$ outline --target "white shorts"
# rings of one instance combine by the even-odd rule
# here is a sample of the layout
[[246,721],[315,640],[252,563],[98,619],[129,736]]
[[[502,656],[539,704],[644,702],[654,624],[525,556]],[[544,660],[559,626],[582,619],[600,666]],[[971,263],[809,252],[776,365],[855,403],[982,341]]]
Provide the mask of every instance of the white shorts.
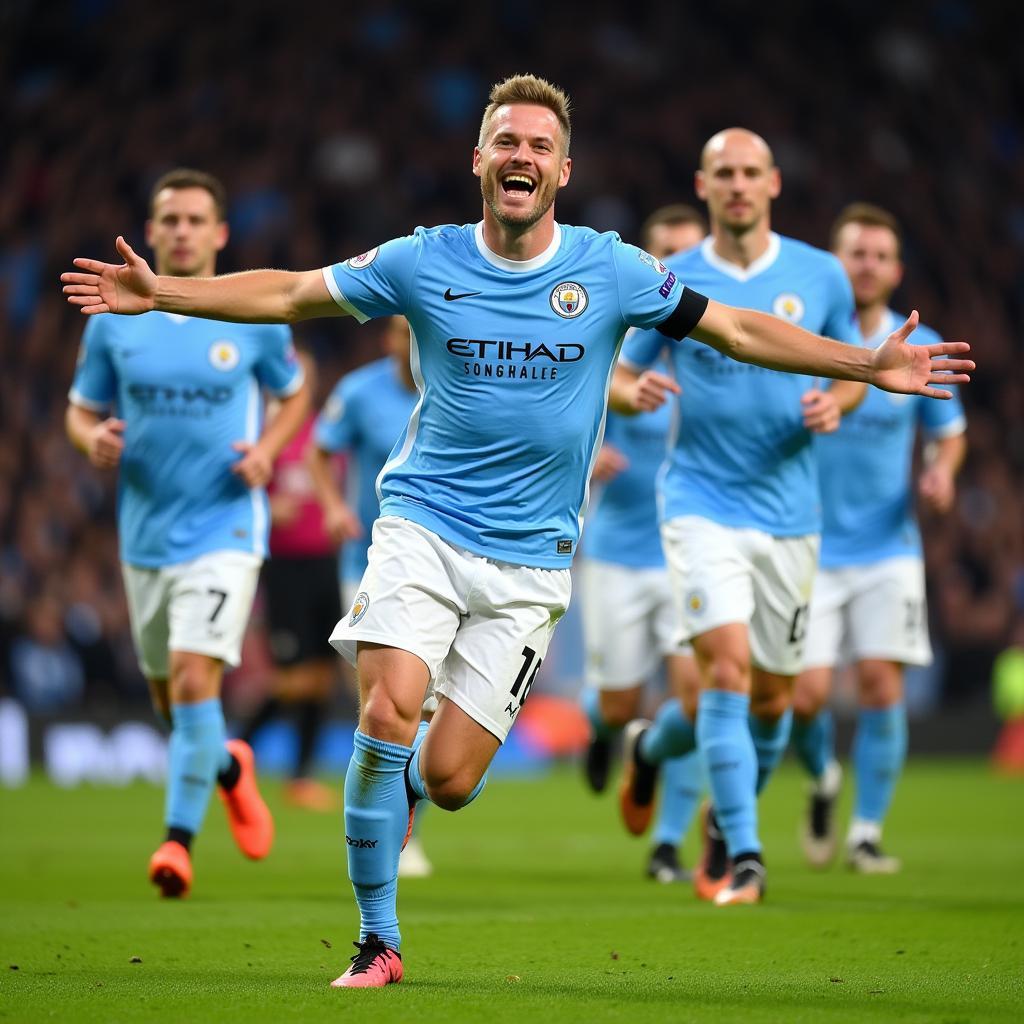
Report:
[[663,658],[669,655],[688,654],[691,648],[681,640],[679,620],[667,568],[634,568],[592,559],[584,559],[581,564],[583,633],[586,658],[585,679],[587,685],[600,690],[623,690],[645,683],[656,673]]
[[223,550],[207,553],[191,561],[155,568],[123,564],[122,569],[135,648],[142,672],[148,679],[168,679],[169,652],[173,650],[202,654],[222,660],[232,667],[239,664],[242,643],[252,606],[262,561],[259,556],[242,551]]
[[818,556],[819,538],[817,534],[780,538],[755,529],[726,527],[699,516],[684,516],[663,522],[661,532],[674,594],[682,621],[682,636],[688,640],[733,622],[748,624],[752,664],[766,671],[787,676],[797,675],[802,667],[808,610]]
[[828,667],[869,658],[921,666],[930,664],[932,656],[928,632],[924,566],[920,557],[894,557],[869,565],[819,570],[812,595],[805,659],[806,667]]
[[503,742],[527,696],[546,653],[554,628],[567,608],[571,594],[570,570],[554,570],[514,565],[482,557],[450,543],[415,523],[388,515],[375,522],[367,567],[357,597],[330,637],[331,644],[354,665],[357,641],[376,643],[406,650],[420,658],[427,666],[435,693],[451,700],[479,724]]

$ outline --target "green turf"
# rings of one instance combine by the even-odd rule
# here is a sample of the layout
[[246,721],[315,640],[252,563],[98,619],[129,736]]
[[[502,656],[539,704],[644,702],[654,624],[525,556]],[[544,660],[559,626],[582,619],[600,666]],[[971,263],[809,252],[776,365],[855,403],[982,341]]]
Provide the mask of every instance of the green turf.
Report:
[[235,853],[217,805],[196,848],[194,896],[181,903],[159,902],[144,879],[145,863],[159,836],[161,796],[151,788],[57,790],[40,780],[19,791],[0,791],[0,1021],[350,1021],[355,1010],[371,1021],[740,1021],[744,1022],[871,1021],[983,1022],[1021,1020],[1024,1003],[1024,792],[1020,782],[994,779],[980,763],[919,761],[910,766],[886,836],[908,867],[896,878],[860,878],[838,868],[814,875],[801,866],[795,840],[801,781],[792,767],[781,771],[762,803],[769,868],[769,901],[762,907],[719,910],[697,903],[688,888],[658,886],[639,877],[647,845],[619,833],[612,795],[595,799],[568,770],[537,781],[495,781],[476,805],[454,817],[432,809],[422,831],[438,871],[433,879],[404,883],[401,902],[407,980],[382,992],[334,992],[327,985],[346,965],[357,921],[344,873],[341,819],[284,808],[277,788],[269,787],[278,822],[278,844],[267,862],[251,865]]

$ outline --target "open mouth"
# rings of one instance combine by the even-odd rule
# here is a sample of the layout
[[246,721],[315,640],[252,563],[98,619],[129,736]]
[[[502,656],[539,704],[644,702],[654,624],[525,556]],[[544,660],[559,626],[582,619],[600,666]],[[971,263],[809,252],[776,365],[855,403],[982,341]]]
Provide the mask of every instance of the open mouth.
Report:
[[526,175],[513,173],[508,175],[502,179],[501,184],[503,191],[511,197],[522,198],[530,197],[536,188],[536,184]]

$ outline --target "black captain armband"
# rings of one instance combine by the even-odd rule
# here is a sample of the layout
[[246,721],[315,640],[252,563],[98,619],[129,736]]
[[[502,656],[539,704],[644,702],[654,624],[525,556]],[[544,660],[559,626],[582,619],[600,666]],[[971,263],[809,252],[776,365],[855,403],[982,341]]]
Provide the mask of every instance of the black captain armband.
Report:
[[656,329],[661,333],[676,340],[681,340],[689,335],[701,320],[708,306],[709,298],[689,288],[684,286],[678,304],[668,318],[658,325]]

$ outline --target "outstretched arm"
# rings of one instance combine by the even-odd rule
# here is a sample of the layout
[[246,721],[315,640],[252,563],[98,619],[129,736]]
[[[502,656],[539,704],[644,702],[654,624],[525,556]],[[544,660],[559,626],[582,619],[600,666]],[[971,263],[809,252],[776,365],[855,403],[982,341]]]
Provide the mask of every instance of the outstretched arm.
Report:
[[133,251],[120,235],[115,246],[125,262],[119,265],[78,257],[73,261],[78,270],[60,275],[68,302],[79,307],[84,314],[109,313],[133,315],[155,310],[234,322],[257,323],[288,323],[315,317],[348,315],[331,297],[320,270],[301,272],[258,270],[210,278],[169,277],[154,274],[147,262]]
[[779,370],[841,380],[864,381],[887,391],[947,399],[953,397],[950,391],[930,385],[965,383],[976,364],[968,359],[944,357],[964,355],[971,347],[965,342],[940,343],[928,346],[907,345],[906,339],[918,324],[916,311],[876,349],[872,350],[824,339],[771,315],[709,301],[704,314],[690,335],[735,359]]

